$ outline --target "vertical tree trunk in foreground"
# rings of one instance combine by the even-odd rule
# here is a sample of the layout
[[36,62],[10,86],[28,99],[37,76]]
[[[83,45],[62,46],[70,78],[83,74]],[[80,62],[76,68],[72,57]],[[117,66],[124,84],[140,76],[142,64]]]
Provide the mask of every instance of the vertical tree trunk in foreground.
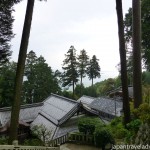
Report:
[[118,22],[118,28],[119,44],[120,57],[121,65],[121,79],[122,83],[123,99],[123,106],[124,116],[124,120],[125,126],[129,121],[130,123],[130,108],[129,104],[128,89],[127,73],[126,60],[126,52],[125,47],[124,32],[123,19],[122,4],[122,0],[116,0],[116,7]]
[[34,0],[28,0],[27,6],[25,19],[24,24],[22,36],[20,47],[19,55],[18,60],[16,76],[15,82],[14,97],[12,108],[11,114],[11,118],[9,134],[9,139],[8,143],[11,144],[13,140],[17,140],[18,130],[19,112],[20,112],[21,94],[23,78],[24,71],[25,65],[26,56],[28,44],[29,37],[30,35],[30,31],[32,19],[33,10],[34,4]]
[[80,87],[80,96],[82,96],[82,87],[83,89],[82,84],[83,86],[82,80],[83,76],[81,72],[81,76]]
[[141,72],[142,72],[141,69],[141,7],[140,0],[132,0],[132,4],[133,20],[132,19],[133,25],[132,24],[133,28],[133,36],[132,34],[133,38],[133,83],[134,99],[134,107],[136,108],[140,107],[139,106],[142,102],[142,89]]
[[72,96],[74,100],[75,98],[75,82],[73,80],[73,96]]

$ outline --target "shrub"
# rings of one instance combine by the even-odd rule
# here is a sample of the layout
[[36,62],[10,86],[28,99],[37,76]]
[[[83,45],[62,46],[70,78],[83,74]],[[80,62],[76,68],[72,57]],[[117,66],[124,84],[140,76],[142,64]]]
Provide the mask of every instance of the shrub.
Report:
[[138,145],[140,144],[145,145],[150,145],[150,124],[149,126],[146,122],[145,124],[142,124],[139,129],[139,130],[135,139],[135,144],[139,144]]
[[118,139],[122,139],[126,137],[128,133],[128,130],[124,128],[119,128],[121,129],[117,129],[116,132],[115,137]]
[[41,124],[42,125],[36,125],[31,128],[32,132],[32,134],[42,140],[44,145],[46,145],[47,142],[51,139],[51,135],[52,131],[47,129],[45,125]]
[[112,133],[113,137],[118,139],[122,139],[126,137],[128,133],[128,130],[124,128],[124,126],[122,122],[122,117],[118,117],[114,119],[113,119],[109,125],[107,125],[107,129]]
[[114,139],[112,135],[109,131],[110,130],[108,130],[104,127],[100,128],[96,128],[94,133],[94,137],[95,145],[98,147],[102,148],[102,150],[104,150],[106,145],[110,143],[110,144],[114,144]]
[[127,127],[132,133],[133,134],[135,135],[138,131],[141,124],[142,124],[141,120],[137,119],[134,120],[127,124]]
[[117,117],[113,119],[110,124],[112,125],[110,126],[115,126],[122,122],[122,117]]
[[101,119],[97,118],[83,117],[85,118],[81,118],[78,123],[78,127],[79,131],[85,134],[93,134],[97,125],[98,125],[101,126],[99,125],[104,126],[104,124],[99,120]]
[[5,145],[8,144],[8,137],[1,137],[0,139],[0,143],[1,145]]
[[144,103],[140,105],[139,108],[135,109],[133,112],[133,114],[136,119],[140,119],[143,123],[147,123],[150,124],[150,106],[146,103]]
[[43,146],[43,142],[39,139],[28,139],[26,140],[25,140],[23,145],[32,146]]

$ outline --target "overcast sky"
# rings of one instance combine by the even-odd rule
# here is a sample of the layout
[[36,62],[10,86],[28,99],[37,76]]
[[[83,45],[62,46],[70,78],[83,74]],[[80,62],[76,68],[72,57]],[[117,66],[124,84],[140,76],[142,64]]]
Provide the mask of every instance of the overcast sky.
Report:
[[[35,0],[35,5],[29,42],[28,51],[33,50],[38,56],[42,55],[46,60],[47,63],[51,66],[53,70],[61,70],[63,60],[65,59],[64,55],[66,54],[72,44],[77,51],[77,54],[79,54],[80,50],[85,49],[90,58],[95,54],[99,60],[99,64],[101,68],[101,78],[94,81],[98,82],[110,77],[115,77],[118,75],[118,71],[116,67],[120,60],[119,58],[118,33],[117,20],[116,11],[115,0],[47,0],[47,2]],[[24,19],[26,8],[27,0],[23,0],[21,3],[16,5],[14,15],[15,20],[13,28],[16,37],[12,41],[12,50],[13,52],[12,59],[17,62],[18,56]],[[123,0],[123,13],[125,14],[131,6],[132,0]]]

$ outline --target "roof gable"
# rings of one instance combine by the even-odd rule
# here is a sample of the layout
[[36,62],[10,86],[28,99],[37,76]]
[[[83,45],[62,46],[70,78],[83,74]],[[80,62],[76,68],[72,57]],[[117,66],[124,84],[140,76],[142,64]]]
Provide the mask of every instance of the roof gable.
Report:
[[48,119],[52,121],[56,125],[60,123],[61,120],[63,123],[63,119],[67,118],[69,117],[69,113],[70,115],[74,110],[75,109],[78,107],[79,103],[77,101],[73,100],[60,96],[59,96],[55,94],[50,94],[52,95],[48,97],[44,102],[43,108],[42,106],[41,109],[40,114],[44,116]]

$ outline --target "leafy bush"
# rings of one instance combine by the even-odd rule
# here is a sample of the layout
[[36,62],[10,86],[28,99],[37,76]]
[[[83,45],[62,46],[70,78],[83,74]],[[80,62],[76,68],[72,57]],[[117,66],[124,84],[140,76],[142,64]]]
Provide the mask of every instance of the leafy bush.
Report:
[[150,124],[149,126],[146,122],[144,125],[143,123],[140,127],[135,139],[135,142],[134,143],[138,145],[140,144],[145,145],[150,145]]
[[42,125],[36,125],[31,128],[32,132],[33,135],[36,136],[43,141],[43,142],[45,146],[47,142],[51,139],[51,135],[52,131],[47,129],[45,125],[41,124]]
[[0,140],[0,145],[7,145],[8,143],[8,137],[1,137]]
[[143,123],[147,123],[150,124],[150,106],[146,103],[144,103],[140,105],[139,108],[135,109],[133,112],[133,114],[136,119],[140,119]]
[[85,134],[93,134],[97,125],[101,126],[105,126],[104,125],[100,120],[101,119],[97,118],[83,117],[85,118],[81,118],[78,122],[78,127],[79,131]]
[[133,134],[135,135],[138,131],[141,124],[142,124],[141,120],[137,119],[135,120],[134,120],[127,124],[127,127],[132,133]]
[[122,128],[118,130],[117,131],[115,135],[116,138],[119,139],[124,139],[128,134],[128,130],[124,128]]
[[110,124],[112,125],[110,126],[115,126],[122,122],[122,117],[117,117],[113,119]]
[[122,117],[118,117],[114,119],[113,119],[109,125],[107,125],[107,129],[111,132],[114,138],[120,139],[124,139],[128,134],[128,130],[124,128],[124,126],[122,122]]
[[43,146],[43,142],[39,139],[28,139],[26,140],[25,140],[23,145],[32,146]]
[[101,147],[103,149],[101,150],[105,149],[105,146],[110,143],[110,144],[114,144],[114,139],[112,135],[109,131],[110,130],[108,130],[104,127],[100,128],[96,128],[94,134],[95,145],[98,147]]

